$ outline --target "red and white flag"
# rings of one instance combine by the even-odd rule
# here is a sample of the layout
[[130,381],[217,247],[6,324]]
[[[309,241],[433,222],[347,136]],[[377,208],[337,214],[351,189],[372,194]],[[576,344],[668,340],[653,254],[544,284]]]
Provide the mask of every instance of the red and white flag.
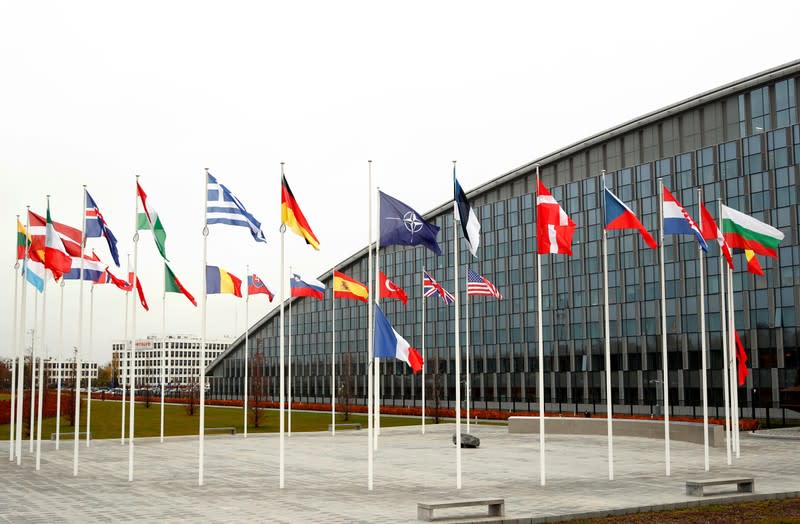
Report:
[[722,231],[720,230],[705,206],[701,201],[700,205],[701,211],[701,229],[702,235],[705,240],[712,240],[716,239],[718,241],[722,253],[725,257],[730,268],[733,270],[734,266],[730,249],[728,244],[723,235]]
[[572,255],[572,239],[576,225],[561,207],[541,181],[539,179],[537,194],[537,250],[539,254],[563,254]]
[[403,289],[396,285],[392,280],[388,279],[383,272],[379,272],[380,278],[380,292],[379,294],[380,298],[392,298],[401,300],[404,305],[407,304],[407,296]]
[[46,269],[50,269],[56,279],[60,278],[63,274],[69,272],[72,266],[72,259],[67,252],[63,242],[57,232],[51,219],[49,205],[47,209],[46,230],[46,237],[44,249],[44,265]]

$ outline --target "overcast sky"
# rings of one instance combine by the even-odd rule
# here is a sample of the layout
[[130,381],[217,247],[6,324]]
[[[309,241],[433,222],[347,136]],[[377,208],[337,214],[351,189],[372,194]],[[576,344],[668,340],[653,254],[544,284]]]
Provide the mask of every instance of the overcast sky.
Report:
[[[122,258],[133,251],[135,175],[160,213],[167,232],[167,252],[177,275],[198,299],[201,292],[204,167],[230,188],[262,223],[268,244],[256,244],[245,229],[212,225],[207,259],[244,279],[246,263],[277,293],[279,286],[280,161],[286,162],[286,176],[322,247],[316,253],[295,235],[287,235],[287,265],[314,278],[367,244],[367,159],[373,159],[373,183],[424,213],[452,198],[451,160],[458,159],[458,179],[467,191],[522,164],[627,120],[701,92],[797,58],[797,2],[415,2],[178,2],[6,2],[0,15],[0,210],[0,245],[6,245],[0,291],[0,356],[11,355],[14,281],[15,214],[24,216],[25,204],[43,215],[48,193],[54,220],[80,227],[83,183],[87,186],[117,237]],[[137,337],[161,333],[163,275],[159,257],[148,232],[141,235],[138,263],[151,311],[137,313]],[[112,286],[98,286],[94,294],[94,360],[110,361],[112,339],[123,338],[124,294]],[[245,302],[226,294],[208,299],[208,337],[235,336],[244,330]],[[200,311],[179,295],[167,296],[167,325],[170,334],[200,334]],[[64,348],[78,344],[78,283],[66,283]],[[59,289],[50,284],[47,296],[46,342],[50,355],[59,352]],[[261,294],[250,302],[251,323],[272,308]],[[106,261],[112,261],[102,241],[88,241]],[[84,347],[89,345],[88,286],[86,292]],[[32,328],[34,293],[28,293],[28,329]]]

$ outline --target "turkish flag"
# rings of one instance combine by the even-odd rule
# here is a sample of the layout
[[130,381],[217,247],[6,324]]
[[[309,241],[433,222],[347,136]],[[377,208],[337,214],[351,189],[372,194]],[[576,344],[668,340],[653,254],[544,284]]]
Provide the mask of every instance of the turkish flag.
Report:
[[403,289],[387,278],[383,272],[379,272],[380,280],[380,289],[379,298],[393,298],[401,300],[404,305],[407,304],[407,296]]

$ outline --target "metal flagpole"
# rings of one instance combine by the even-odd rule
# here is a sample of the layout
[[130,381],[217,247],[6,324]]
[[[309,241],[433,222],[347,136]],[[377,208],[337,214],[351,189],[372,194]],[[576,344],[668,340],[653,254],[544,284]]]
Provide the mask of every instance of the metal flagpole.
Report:
[[[120,368],[119,372],[122,389],[121,410],[121,444],[125,445],[125,430],[126,408],[126,392],[127,388],[125,379],[127,370],[125,367],[124,362],[131,357],[128,350],[129,344],[129,302],[129,297],[133,291],[133,287],[130,291],[126,291],[124,304],[125,310],[124,319],[125,317],[125,325],[124,329],[125,335],[124,344],[120,359]],[[127,269],[130,270],[130,252],[127,255]],[[129,285],[134,286],[133,279]],[[128,360],[128,366],[130,366],[130,360]]]
[[[284,416],[285,388],[284,363],[284,313],[285,279],[284,266],[285,262],[284,255],[284,239],[286,227],[282,222],[280,229],[280,305],[280,332],[279,355],[279,460],[279,488],[283,490],[285,485],[284,478],[284,461],[285,457],[284,430],[285,421]],[[281,162],[281,179],[283,182],[284,172],[284,162]]]
[[[22,427],[23,413],[23,397],[24,375],[24,341],[26,329],[26,305],[27,287],[23,281],[20,309],[20,325],[18,331],[17,343],[18,367],[17,376],[16,415],[16,425],[15,453],[17,465],[21,465]],[[30,229],[30,206],[26,206],[26,234]],[[23,263],[26,271],[28,271],[29,250],[26,248]]]
[[734,437],[733,442],[735,446],[736,458],[740,458],[740,449],[739,420],[740,416],[739,407],[738,380],[738,369],[736,364],[735,325],[735,316],[733,292],[733,272],[729,267],[728,272],[728,309],[730,313],[729,346],[729,354],[730,362],[729,371],[731,375],[732,404],[733,410],[733,433]]
[[421,277],[423,286],[422,285],[423,292],[420,299],[422,304],[422,354],[423,358],[422,371],[422,406],[421,410],[422,428],[422,434],[425,434],[426,391],[425,369],[427,364],[427,360],[425,348],[425,326],[426,302],[424,292],[424,275],[426,271],[423,264]]
[[[706,337],[705,310],[705,259],[702,247],[698,242],[700,285],[699,295],[700,307],[701,364],[701,379],[703,410],[704,461],[704,470],[709,472],[710,466],[709,460],[708,421],[708,392],[707,375],[708,371]],[[697,188],[699,207],[703,206],[702,188]],[[698,227],[702,232],[702,212],[700,212]]]
[[63,350],[64,342],[63,329],[64,323],[63,319],[64,301],[64,290],[65,282],[62,277],[60,284],[60,311],[59,315],[60,319],[59,324],[59,354],[58,361],[57,386],[56,427],[56,440],[55,449],[60,450],[60,433],[61,411],[62,378],[63,372]]
[[[243,408],[243,430],[244,438],[247,439],[248,419],[249,375],[249,315],[249,279],[250,281],[249,265],[246,265],[246,277],[248,281],[248,290],[247,297],[245,301],[245,322],[244,375]],[[255,409],[259,409],[257,405]]]
[[[453,212],[453,237],[454,271],[455,323],[455,361],[456,397],[455,401],[456,427],[456,486],[458,490],[462,488],[461,438],[461,385],[460,324],[459,276],[458,261],[459,247],[457,229],[458,215],[454,205]],[[454,173],[455,169],[456,160],[453,160]]]
[[465,298],[466,304],[466,382],[465,394],[466,398],[466,419],[467,433],[470,433],[470,388],[471,390],[470,381],[470,305],[471,303],[468,288],[468,277],[467,279],[467,289]]
[[666,319],[665,271],[664,266],[664,222],[663,209],[664,203],[663,180],[659,178],[659,195],[660,201],[659,208],[660,230],[659,247],[660,255],[659,259],[660,263],[661,295],[662,341],[662,379],[663,391],[664,425],[665,459],[665,472],[666,476],[670,476],[670,441],[669,418],[669,405],[668,374]]
[[[727,310],[725,291],[727,284],[726,271],[723,259],[723,253],[721,252],[719,258],[719,281],[720,303],[721,332],[722,336],[723,368],[724,411],[725,413],[725,426],[726,452],[727,465],[732,465],[731,454],[731,434],[730,405],[730,380],[728,366],[728,361],[729,349],[727,334],[727,318],[726,314]],[[718,209],[717,218],[721,221],[721,201],[717,199]]]
[[83,284],[84,280],[84,254],[86,243],[86,222],[85,217],[86,189],[86,185],[83,185],[83,193],[81,203],[81,228],[80,263],[79,286],[79,312],[78,335],[78,344],[76,348],[75,359],[75,420],[74,431],[73,476],[77,476],[78,472],[80,420],[81,388],[82,363],[81,354],[83,347],[83,307],[84,301],[83,296],[84,288]]
[[163,443],[164,439],[164,430],[165,378],[166,354],[166,298],[167,294],[166,281],[166,262],[162,261],[163,263],[164,285],[162,299],[161,353],[161,375],[160,380],[161,384],[160,391],[161,396],[160,401],[160,442]]
[[[544,385],[543,331],[542,320],[541,277],[541,257],[539,253],[538,244],[541,240],[537,238],[537,254],[536,258],[537,262],[537,315],[538,337],[538,382],[539,404],[539,436],[540,458],[540,486],[546,486],[545,463],[545,422],[544,418],[545,408]],[[536,163],[537,195],[536,219],[538,227],[539,165]]]
[[[134,438],[135,410],[135,399],[136,327],[137,297],[134,297],[132,301],[131,316],[131,345],[130,349],[128,370],[129,384],[129,420],[128,441],[129,449],[128,478],[129,482],[133,480]],[[136,175],[136,180],[137,190],[135,196],[135,216],[134,227],[135,233],[133,238],[134,244],[132,289],[131,293],[138,293],[138,242],[139,238],[138,227],[138,214],[139,204],[138,183],[139,175]]]
[[[12,379],[10,405],[9,432],[9,461],[13,461],[15,457],[14,453],[16,448],[15,435],[16,402],[17,376],[16,369],[17,361],[20,357],[18,351],[18,304],[20,273],[19,269],[20,265],[18,258],[14,264],[15,277],[15,281],[13,311],[13,346],[15,354],[11,362]],[[25,235],[25,252],[28,250],[27,229]],[[19,224],[19,215],[16,214],[17,224]]]
[[[378,450],[378,438],[380,434],[380,357],[373,355],[374,382],[373,385],[373,396],[374,406],[373,411],[374,423],[373,434],[374,450]],[[375,289],[380,289],[379,277],[380,273],[379,268],[380,229],[376,240],[375,257]],[[380,224],[380,200],[378,203],[378,215]],[[375,304],[380,302],[378,293],[375,297]]]
[[331,435],[335,436],[335,368],[336,364],[335,357],[336,337],[335,308],[335,268],[331,271],[332,285],[331,303],[332,313],[332,352],[331,385]]
[[202,486],[204,482],[204,443],[205,421],[205,368],[206,344],[207,300],[207,280],[206,276],[207,260],[207,241],[209,233],[207,218],[208,212],[208,167],[203,178],[204,210],[204,226],[202,232],[203,240],[202,297],[202,312],[199,375],[200,416],[198,433],[199,435],[199,462],[198,485]]
[[[372,175],[371,169],[372,165],[372,161],[368,159],[368,241],[367,245],[368,249],[368,294],[371,300],[368,309],[368,355],[366,368],[368,385],[367,398],[368,426],[368,490],[373,491],[373,447],[372,443],[373,437],[373,415],[372,410],[373,376],[371,370],[373,362],[374,338],[373,311],[374,307],[372,302],[377,294],[379,294],[377,284],[373,289],[372,270],[373,272],[372,259]],[[424,399],[423,401],[423,425],[424,423]],[[423,382],[423,392],[424,390],[424,380]]]
[[[30,385],[29,434],[29,453],[34,453],[34,438],[35,410],[36,384],[36,342],[38,331],[38,294],[34,294],[34,319],[31,340],[31,372]],[[44,275],[45,282],[48,274],[45,268]]]
[[[607,230],[605,225],[602,230],[603,270],[604,312],[604,320],[605,370],[606,392],[607,424],[608,456],[608,470],[609,480],[614,480],[613,441],[613,414],[610,349],[610,328],[609,309],[608,286]],[[605,192],[605,170],[602,170],[602,185]],[[603,212],[605,212],[605,198],[603,198]]]
[[[41,442],[44,380],[44,371],[45,357],[47,353],[46,336],[46,308],[47,286],[47,270],[45,270],[42,298],[42,326],[40,338],[41,342],[41,352],[39,366],[38,396],[37,417],[35,468],[37,472],[40,470],[41,458]],[[49,194],[47,197],[49,211]],[[33,426],[31,426],[31,436],[33,433]]]
[[86,438],[86,447],[90,447],[91,440],[90,436],[91,426],[91,402],[92,398],[91,394],[92,382],[92,371],[91,366],[93,354],[93,297],[95,286],[93,282],[90,287],[89,337],[88,352],[88,358],[87,360],[89,364],[87,374],[87,405]]
[[[293,319],[292,312],[292,301],[290,297],[289,302],[288,333],[288,357],[286,378],[287,380],[287,407],[288,411],[287,418],[287,433],[288,437],[291,437],[292,431],[292,398],[291,391],[292,379],[291,375],[292,359],[292,323]],[[290,265],[289,270],[290,276],[292,273],[292,268]]]

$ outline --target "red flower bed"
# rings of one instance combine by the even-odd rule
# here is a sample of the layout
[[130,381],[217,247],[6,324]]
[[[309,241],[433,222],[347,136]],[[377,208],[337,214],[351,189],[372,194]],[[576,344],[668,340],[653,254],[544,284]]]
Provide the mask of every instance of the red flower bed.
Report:
[[[57,394],[54,392],[48,392],[44,395],[43,402],[43,419],[56,416]],[[9,424],[11,412],[11,400],[0,400],[0,424]],[[25,392],[23,398],[23,420],[29,421],[30,417],[30,392]],[[71,408],[65,400],[66,396],[62,394],[61,415],[68,415]],[[34,413],[38,415],[38,393],[35,398],[35,402]]]

